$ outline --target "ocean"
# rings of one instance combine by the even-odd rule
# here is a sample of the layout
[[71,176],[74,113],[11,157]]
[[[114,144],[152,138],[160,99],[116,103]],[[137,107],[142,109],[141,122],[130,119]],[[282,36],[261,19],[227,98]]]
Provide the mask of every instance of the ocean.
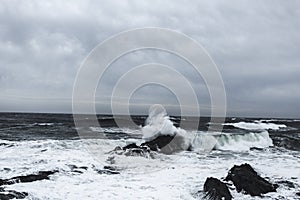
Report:
[[[204,199],[203,186],[207,177],[214,177],[222,180],[227,174],[230,168],[238,164],[248,163],[263,177],[271,182],[279,185],[277,192],[268,193],[260,197],[254,197],[237,192],[232,185],[230,191],[234,199],[300,199],[296,193],[300,191],[300,120],[294,119],[236,118],[229,117],[224,120],[222,132],[207,131],[210,124],[210,117],[204,117],[199,118],[189,117],[164,116],[162,124],[169,127],[165,130],[181,131],[185,134],[193,137],[190,141],[192,149],[188,151],[182,151],[171,154],[165,154],[157,152],[151,152],[151,156],[130,156],[112,151],[118,146],[123,147],[131,143],[140,144],[145,138],[145,130],[149,130],[150,124],[146,122],[147,116],[125,116],[97,115],[98,120],[101,127],[75,127],[72,115],[68,114],[5,113],[0,113],[0,179],[7,179],[18,176],[38,173],[40,171],[56,171],[49,179],[17,183],[0,186],[6,190],[11,190],[28,193],[25,199],[125,199]],[[198,130],[189,129],[187,124],[200,120]],[[82,138],[77,134],[78,128],[91,137]],[[135,121],[136,127],[125,123],[129,119]],[[114,117],[123,122],[121,127],[115,122]],[[185,128],[179,125],[185,120]],[[95,135],[100,135],[103,137],[92,137]]]

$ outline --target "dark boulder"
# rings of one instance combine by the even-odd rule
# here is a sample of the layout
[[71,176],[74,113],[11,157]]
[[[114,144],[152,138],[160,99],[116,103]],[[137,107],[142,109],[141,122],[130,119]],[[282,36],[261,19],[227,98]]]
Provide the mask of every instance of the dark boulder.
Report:
[[48,180],[50,175],[51,175],[57,172],[58,171],[41,171],[36,174],[27,175],[23,176],[18,176],[7,179],[0,179],[0,186],[3,185],[9,185],[17,183],[31,182],[41,180]]
[[171,142],[174,138],[176,136],[166,135],[160,135],[154,139],[141,144],[143,146],[147,146],[153,151],[158,151],[163,148],[167,146],[167,145],[171,143]]
[[188,147],[186,149],[185,139],[184,137],[178,134],[173,135],[175,136],[169,135],[160,135],[155,138],[155,139],[142,143],[141,146],[145,146],[149,147],[152,151],[157,151],[166,154],[170,154],[181,151],[185,150],[189,150],[192,148]]
[[277,186],[272,184],[257,174],[257,173],[248,163],[240,165],[240,166],[236,165],[232,168],[230,170],[225,180],[228,181],[232,181],[238,192],[239,192],[243,191],[244,193],[249,194],[252,196],[261,196],[261,194],[264,194],[270,192],[276,192],[276,190]]
[[192,150],[191,146],[186,147],[186,145],[185,138],[179,134],[177,134],[173,136],[171,135],[159,135],[155,138],[146,142],[145,142],[140,145],[135,144],[137,143],[132,143],[122,147],[117,146],[114,150],[113,150],[108,153],[112,153],[120,155],[133,156],[139,156],[151,158],[154,158],[154,154],[150,151],[155,151],[166,154],[170,154],[181,151],[186,150],[190,151]]
[[232,196],[226,184],[215,178],[210,177],[206,179],[204,186],[204,192],[206,192],[206,193],[205,197],[210,200],[231,200],[232,198]]

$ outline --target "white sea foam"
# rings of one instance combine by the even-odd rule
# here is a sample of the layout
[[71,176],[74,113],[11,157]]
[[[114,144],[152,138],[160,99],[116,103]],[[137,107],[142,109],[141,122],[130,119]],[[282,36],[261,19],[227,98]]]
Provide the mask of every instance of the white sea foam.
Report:
[[115,134],[119,133],[134,134],[141,134],[140,130],[136,129],[125,128],[111,127],[89,127],[91,131],[105,133],[115,133]]
[[55,124],[53,123],[36,123],[33,125],[40,126],[51,126]]
[[[193,200],[200,199],[194,194],[202,190],[206,178],[211,176],[218,178],[226,176],[229,168],[236,164],[241,164],[246,162],[252,165],[263,177],[268,176],[271,182],[275,182],[281,180],[286,180],[294,182],[296,189],[291,188],[281,185],[276,193],[271,193],[264,195],[264,199],[268,200],[285,198],[286,199],[297,199],[295,194],[300,185],[299,159],[299,155],[288,151],[284,152],[273,149],[262,151],[250,151],[246,153],[229,153],[218,151],[214,151],[209,154],[199,154],[196,152],[183,152],[169,156],[158,154],[158,157],[154,159],[149,159],[138,157],[127,157],[123,155],[116,155],[114,166],[121,169],[120,175],[112,175],[98,174],[93,168],[93,166],[100,169],[103,167],[103,163],[96,161],[93,157],[84,147],[82,141],[76,140],[59,141],[52,140],[42,141],[33,141],[11,142],[15,145],[11,147],[0,146],[1,154],[0,164],[1,178],[7,178],[20,175],[30,174],[42,170],[46,170],[59,169],[58,173],[52,176],[49,180],[37,181],[29,183],[19,183],[7,186],[7,189],[11,189],[19,191],[24,191],[29,193],[28,199],[64,199],[68,200],[83,199],[91,200],[98,199],[110,199],[114,200],[125,199],[172,199],[176,200],[185,199]],[[87,140],[86,142],[101,146],[109,151],[116,145],[122,145],[124,141],[108,140]],[[89,168],[81,174],[72,172],[67,165],[74,164],[78,166],[86,166]],[[257,198],[230,190],[235,199],[247,200],[245,199],[254,200]],[[111,155],[99,152],[104,161]],[[12,169],[4,172],[4,167]]]
[[[264,195],[264,200],[281,199],[297,199],[295,194],[300,186],[299,156],[298,152],[279,150],[275,148],[267,148],[273,144],[268,132],[239,134],[227,133],[216,133],[193,131],[187,131],[174,127],[163,108],[157,108],[151,111],[145,127],[140,130],[144,135],[144,140],[148,140],[161,134],[166,135],[173,135],[178,134],[186,139],[193,147],[193,151],[184,151],[170,155],[155,153],[154,158],[128,156],[108,153],[117,146],[123,146],[133,142],[137,143],[139,139],[123,139],[119,140],[103,139],[61,140],[13,141],[0,140],[5,145],[0,145],[0,178],[8,178],[21,175],[32,174],[42,170],[58,170],[59,172],[51,176],[50,180],[37,181],[28,183],[18,183],[4,187],[29,194],[28,199],[64,199],[68,200],[83,199],[91,200],[98,199],[110,200],[129,199],[152,199],[193,200],[200,199],[195,193],[203,190],[203,186],[207,177],[223,178],[234,164],[250,163],[263,177],[268,176],[271,182],[286,180],[293,182],[297,188],[289,188],[283,185],[278,188],[278,192]],[[96,169],[102,169],[104,165],[109,165],[120,170],[120,174],[116,175],[98,174]],[[234,199],[249,200],[254,200],[258,197],[253,197],[231,190]],[[94,131],[121,132],[131,133],[137,130],[108,128],[99,130],[90,128]],[[73,172],[68,165],[85,166],[89,168],[81,173]],[[263,151],[248,151],[252,147],[265,148]],[[271,123],[253,122],[261,125],[266,130],[265,124]],[[263,130],[257,128],[253,130]],[[214,151],[209,151],[214,148]]]
[[284,124],[266,123],[260,121],[256,121],[254,122],[247,122],[229,123],[225,123],[222,125],[231,125],[237,128],[248,130],[267,130],[271,129],[273,130],[277,130],[288,127]]

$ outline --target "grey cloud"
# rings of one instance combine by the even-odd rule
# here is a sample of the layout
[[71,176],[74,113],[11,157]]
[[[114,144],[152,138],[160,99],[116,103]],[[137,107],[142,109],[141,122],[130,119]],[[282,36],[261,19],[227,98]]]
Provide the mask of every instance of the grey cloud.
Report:
[[[133,28],[156,26],[178,30],[192,37],[204,46],[218,66],[225,84],[228,101],[228,115],[283,117],[299,117],[300,103],[299,87],[300,67],[300,39],[299,35],[300,15],[300,2],[296,0],[286,1],[277,0],[253,1],[252,0],[223,2],[219,1],[198,1],[198,2],[170,0],[141,1],[137,0],[116,2],[112,1],[77,1],[67,2],[55,0],[50,2],[3,0],[0,4],[0,111],[71,112],[71,100],[73,83],[80,65],[83,60],[96,45],[111,36],[121,31]],[[210,103],[205,85],[201,77],[197,76],[188,64],[181,60],[165,53],[157,52],[135,52],[114,63],[98,89],[98,100],[107,102],[113,86],[120,76],[133,66],[154,61],[173,66],[186,76],[198,93],[198,98],[203,102],[204,106]],[[142,98],[152,103],[151,97],[159,93],[158,97],[153,99],[166,103],[176,104],[171,94],[155,88],[148,87],[140,90],[135,96],[136,102],[143,104]],[[140,106],[138,110],[143,110]]]

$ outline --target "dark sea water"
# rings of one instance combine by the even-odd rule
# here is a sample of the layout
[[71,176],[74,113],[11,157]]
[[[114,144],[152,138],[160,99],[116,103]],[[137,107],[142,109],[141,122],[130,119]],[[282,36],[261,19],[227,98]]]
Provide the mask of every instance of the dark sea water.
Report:
[[[29,193],[28,199],[167,199],[200,199],[194,195],[202,188],[206,177],[211,176],[218,178],[224,177],[230,167],[235,164],[250,163],[262,174],[274,182],[289,181],[296,187],[292,188],[284,185],[279,187],[278,192],[265,195],[264,199],[299,199],[296,195],[300,185],[300,120],[294,119],[231,118],[225,120],[222,133],[214,131],[207,133],[211,118],[201,116],[198,130],[189,129],[188,123],[194,123],[199,119],[192,117],[169,117],[175,127],[179,127],[187,133],[200,136],[193,142],[194,148],[192,152],[183,152],[172,155],[163,155],[156,153],[155,159],[136,157],[127,157],[123,155],[112,155],[108,153],[117,146],[121,146],[142,140],[143,135],[141,130],[145,123],[147,116],[121,116],[97,115],[100,127],[75,127],[72,115],[66,114],[4,113],[0,113],[0,179],[33,173],[42,170],[58,170],[57,174],[53,175],[50,180],[46,180],[29,183],[18,183],[8,186],[8,188]],[[121,170],[119,175],[110,175],[97,173],[105,166],[109,164]],[[81,139],[77,132],[80,128],[88,135],[98,134],[106,136],[102,139],[96,138]],[[233,191],[233,196],[237,199],[258,199],[238,193]],[[202,153],[205,145],[213,145],[213,151]],[[85,169],[78,173],[71,170],[74,165]],[[114,117],[122,121],[122,128],[116,124]],[[128,120],[133,120],[137,126],[126,125]],[[100,151],[96,158],[90,147]],[[184,128],[179,124],[184,121]],[[107,161],[113,159],[114,163]]]
[[[13,141],[26,140],[31,140],[54,139],[58,140],[73,139],[80,139],[74,124],[73,115],[69,114],[48,114],[26,113],[0,113],[0,139]],[[293,150],[300,150],[300,120],[294,119],[273,119],[251,118],[234,118],[226,118],[223,128],[223,132],[228,133],[234,132],[235,133],[240,133],[259,132],[262,130],[267,130],[274,143],[275,146],[282,147]],[[148,116],[122,116],[98,115],[98,120],[101,127],[108,129],[111,128],[116,131],[103,131],[108,134],[111,139],[129,138],[134,136],[126,133],[126,131],[122,132],[122,129],[135,128],[137,127],[118,127],[114,119],[116,117],[124,120],[126,125],[126,120],[133,120],[137,126],[143,126],[147,117]],[[183,117],[183,119],[192,123],[197,120],[200,121],[198,131],[207,131],[209,126],[210,118],[208,117],[203,117],[199,119],[192,117]],[[263,126],[263,123],[270,123],[278,125],[284,125],[285,127],[278,129],[274,129]],[[177,127],[180,125],[181,117],[172,116],[171,119]],[[251,128],[251,123],[256,123],[258,122],[262,122],[261,129],[259,127]],[[242,128],[238,126],[238,123],[249,123],[250,127],[246,128]],[[182,127],[186,130],[189,130],[189,127]]]

